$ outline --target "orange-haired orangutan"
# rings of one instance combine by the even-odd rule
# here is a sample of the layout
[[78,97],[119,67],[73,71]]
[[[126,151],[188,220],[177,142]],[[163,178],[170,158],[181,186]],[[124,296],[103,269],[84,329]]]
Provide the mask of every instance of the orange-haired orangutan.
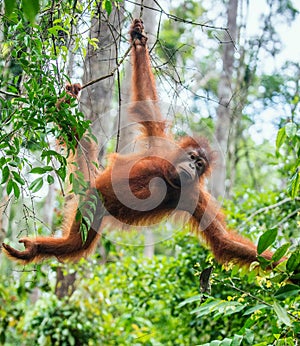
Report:
[[[65,236],[61,238],[47,237],[23,238],[18,241],[26,246],[24,251],[17,250],[3,243],[3,250],[11,258],[26,263],[53,256],[60,260],[75,260],[91,252],[99,236],[98,231],[101,225],[104,213],[112,216],[121,222],[131,225],[150,225],[174,214],[182,214],[189,215],[188,220],[193,231],[202,237],[211,249],[216,259],[222,263],[232,261],[242,265],[249,264],[257,259],[257,250],[255,245],[248,240],[227,229],[222,214],[210,195],[204,188],[204,180],[210,173],[214,157],[213,153],[205,139],[195,139],[187,136],[176,143],[173,138],[166,130],[166,124],[161,114],[158,104],[158,98],[153,74],[151,70],[149,52],[146,44],[147,38],[144,33],[143,22],[136,18],[131,25],[130,34],[132,48],[131,55],[133,68],[132,79],[132,103],[129,109],[131,119],[140,124],[142,135],[143,149],[137,153],[126,155],[112,154],[108,167],[91,182],[91,191],[87,199],[94,195],[93,191],[97,191],[96,209],[91,208],[86,203],[88,209],[87,214],[93,213],[94,217],[92,223],[88,223],[89,231],[84,241],[80,231],[82,219],[75,217],[76,211],[67,224]],[[271,259],[272,253],[267,251],[261,255],[267,259]]]

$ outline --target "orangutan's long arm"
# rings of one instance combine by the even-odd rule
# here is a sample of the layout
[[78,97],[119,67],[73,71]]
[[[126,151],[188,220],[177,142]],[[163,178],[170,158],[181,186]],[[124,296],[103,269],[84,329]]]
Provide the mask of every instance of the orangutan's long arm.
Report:
[[165,128],[166,126],[158,105],[158,97],[153,73],[151,67],[150,58],[147,43],[147,38],[144,32],[143,22],[139,19],[135,19],[132,24],[130,30],[130,34],[132,46],[131,54],[132,64],[132,105],[130,108],[131,118],[143,126],[142,131],[146,137],[165,137]]
[[[207,192],[201,192],[200,201],[195,210],[191,221],[193,230],[199,234],[206,242],[212,251],[217,261],[221,263],[227,263],[231,261],[243,265],[248,265],[257,260],[258,253],[256,245],[249,240],[226,228],[225,222],[223,220],[223,216],[213,199]],[[266,259],[271,260],[273,253],[269,251],[265,251],[262,255]],[[276,266],[278,263],[274,263]]]

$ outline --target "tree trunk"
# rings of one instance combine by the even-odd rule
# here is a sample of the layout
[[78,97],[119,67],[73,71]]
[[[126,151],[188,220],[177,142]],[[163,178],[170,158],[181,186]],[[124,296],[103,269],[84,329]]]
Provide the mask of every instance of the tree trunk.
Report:
[[[92,45],[88,46],[83,79],[84,84],[102,76],[108,75],[116,65],[120,38],[120,32],[124,18],[122,6],[120,10],[114,9],[107,20],[106,17],[107,15],[101,12],[92,18],[90,33],[90,39],[94,38],[98,39],[98,47],[97,51]],[[87,119],[91,120],[93,132],[97,139],[100,150],[99,155],[100,160],[105,153],[104,143],[110,139],[113,121],[112,117],[116,116],[115,112],[111,113],[111,109],[115,79],[115,75],[102,80],[84,89],[80,98],[80,106]]]
[[[223,70],[218,88],[218,96],[220,104],[217,109],[217,118],[215,134],[215,143],[214,145],[215,149],[218,153],[218,163],[212,175],[212,194],[216,197],[224,196],[226,193],[226,162],[228,151],[228,141],[230,130],[232,116],[231,107],[231,103],[233,95],[233,86],[232,79],[233,75],[235,46],[233,42],[223,43]],[[237,32],[237,18],[238,0],[229,0],[227,11],[227,25],[229,34],[225,41],[235,40]]]
[[75,289],[76,272],[69,274],[64,274],[62,267],[58,267],[56,271],[56,280],[55,293],[58,298],[62,299],[62,298],[67,296],[71,296]]

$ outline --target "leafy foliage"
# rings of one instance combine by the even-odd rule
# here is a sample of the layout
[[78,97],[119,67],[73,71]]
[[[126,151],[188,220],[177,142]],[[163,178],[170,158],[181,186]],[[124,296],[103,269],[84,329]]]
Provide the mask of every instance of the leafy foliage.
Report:
[[[61,181],[66,179],[66,161],[65,154],[54,149],[54,139],[58,138],[65,143],[68,151],[73,151],[78,141],[87,130],[89,124],[75,106],[74,100],[70,100],[70,105],[62,104],[59,108],[55,105],[60,97],[66,97],[65,93],[61,91],[64,81],[62,81],[66,55],[62,53],[68,49],[61,41],[61,30],[56,28],[59,20],[51,17],[49,21],[42,20],[39,26],[29,26],[21,11],[14,9],[9,18],[3,22],[5,28],[2,55],[3,61],[9,61],[9,66],[0,63],[0,70],[3,77],[0,86],[7,98],[0,98],[1,115],[0,120],[0,146],[1,150],[0,167],[2,171],[2,178],[1,183],[5,184],[7,195],[13,194],[17,199],[20,195],[22,190],[27,189],[34,193],[41,189],[45,180],[50,184],[54,182],[52,171]],[[35,162],[29,153],[40,152],[40,162]],[[41,176],[33,179],[27,175],[39,174]],[[24,3],[32,3],[32,7],[35,2],[25,1]],[[65,22],[67,28],[67,17]]]
[[280,154],[280,148],[284,145],[289,152],[291,147],[293,148],[293,152],[296,159],[295,161],[290,163],[290,168],[291,174],[288,185],[288,192],[291,197],[295,198],[299,194],[300,188],[300,168],[299,170],[300,164],[300,129],[298,130],[297,124],[293,122],[289,122],[277,132],[276,144],[277,156],[284,157],[284,154]]
[[[78,281],[75,290],[71,297],[61,300],[54,295],[48,285],[42,286],[56,271],[56,266],[41,268],[35,282],[39,282],[41,296],[35,304],[28,302],[26,296],[35,285],[33,282],[29,292],[19,295],[17,306],[12,304],[6,310],[6,316],[10,318],[10,327],[6,324],[2,314],[0,324],[7,341],[22,339],[22,344],[57,345],[77,345],[76,340],[86,345],[120,345],[124,344],[141,345],[222,345],[233,344],[244,345],[293,344],[300,334],[299,298],[300,285],[295,284],[286,284],[282,280],[288,276],[284,265],[272,274],[254,271],[240,271],[234,267],[229,271],[224,271],[219,265],[215,265],[211,280],[211,293],[200,293],[198,276],[205,266],[206,251],[200,247],[197,240],[188,235],[178,233],[175,238],[165,243],[165,249],[170,255],[158,255],[151,259],[142,258],[133,248],[111,244],[106,265],[99,264],[97,255],[92,262],[82,261],[72,269],[70,265],[65,266],[65,272],[77,271]],[[11,281],[1,286],[6,295],[16,293],[18,283]],[[290,264],[289,268],[294,270],[300,266]],[[22,273],[23,279],[28,278],[28,273]],[[29,274],[34,277],[34,271]]]

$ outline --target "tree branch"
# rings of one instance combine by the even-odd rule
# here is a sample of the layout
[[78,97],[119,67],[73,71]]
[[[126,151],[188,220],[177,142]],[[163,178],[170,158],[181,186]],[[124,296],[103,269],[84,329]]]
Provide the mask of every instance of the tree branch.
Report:
[[94,80],[90,81],[82,86],[82,90],[83,89],[96,83],[100,81],[113,76],[114,74],[122,64],[126,58],[129,54],[133,44],[133,42],[126,51],[122,58],[121,58],[119,62],[117,62],[116,66],[113,68],[109,74],[102,76]]
[[[292,198],[288,197],[277,203],[261,208],[257,210],[248,217],[247,218],[247,219],[240,224],[239,228],[240,228],[245,224],[252,219],[257,215],[264,212],[268,212],[268,211],[276,208],[286,203],[290,202],[294,200],[299,201],[300,199],[300,197]],[[282,223],[286,221],[284,220],[289,218],[298,212],[300,209],[297,209],[297,210],[288,215],[278,223],[275,227],[282,224]]]

